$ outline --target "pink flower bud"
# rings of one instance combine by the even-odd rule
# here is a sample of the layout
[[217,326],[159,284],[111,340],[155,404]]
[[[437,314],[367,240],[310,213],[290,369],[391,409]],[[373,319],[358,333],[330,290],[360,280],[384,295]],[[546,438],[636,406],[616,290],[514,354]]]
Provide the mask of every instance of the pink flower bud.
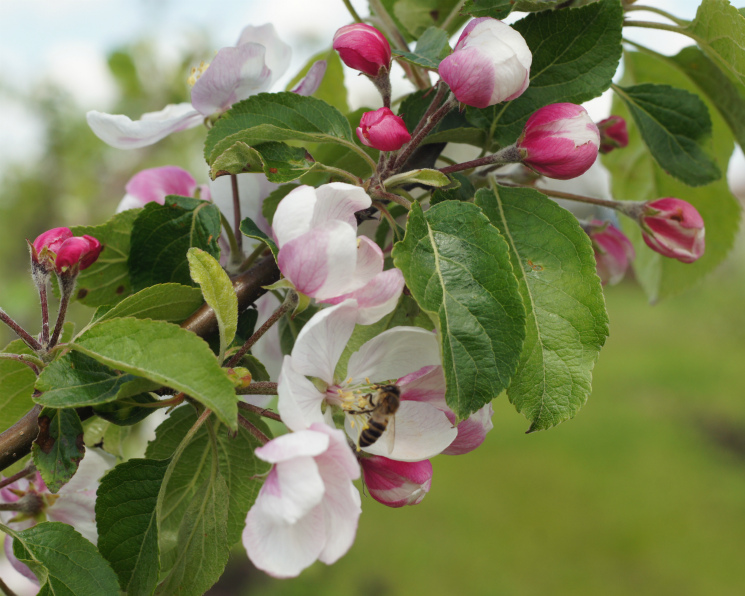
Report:
[[517,143],[523,163],[541,174],[551,178],[566,180],[579,176],[588,170],[597,158],[600,138],[597,126],[593,123],[585,109],[581,106],[569,103],[558,103],[546,106],[538,110],[529,118]]
[[65,273],[77,266],[77,270],[84,270],[94,263],[98,258],[103,248],[100,242],[92,236],[85,235],[81,237],[74,237],[67,240],[63,243],[57,252],[55,267],[58,273]]
[[605,154],[617,148],[625,148],[628,144],[628,132],[625,119],[620,116],[613,115],[596,124],[601,136],[600,152]]
[[586,230],[591,239],[594,251],[597,267],[597,272],[603,284],[613,285],[621,281],[630,263],[635,257],[635,251],[630,241],[619,229],[607,222],[592,219]]
[[349,67],[362,72],[372,77],[377,77],[382,69],[386,72],[390,70],[392,56],[390,46],[384,35],[374,27],[361,23],[357,23],[341,27],[335,34],[333,40],[333,49],[338,52],[342,61]]
[[430,489],[433,472],[431,462],[427,460],[412,462],[395,461],[381,456],[373,456],[360,459],[365,484],[371,496],[380,503],[395,508],[407,505],[415,505],[421,502]]
[[411,136],[402,118],[395,115],[387,106],[372,112],[365,112],[360,121],[360,125],[356,130],[357,136],[364,145],[383,151],[394,151],[399,149],[406,143],[411,140]]
[[489,17],[483,17],[472,20],[463,31],[451,55],[440,61],[439,74],[448,85],[459,102],[478,108],[483,108],[517,98],[528,88],[532,55],[524,39],[516,30],[496,19]]
[[666,257],[674,258],[684,263],[692,263],[703,255],[705,247],[705,235],[704,222],[700,214],[691,204],[676,198],[668,197],[649,202],[645,204],[639,220],[644,241],[650,248]]
[[59,228],[54,228],[43,233],[36,238],[33,243],[33,246],[37,254],[41,257],[45,251],[48,251],[55,255],[63,243],[67,240],[73,237],[73,235],[70,229],[65,227],[61,227]]

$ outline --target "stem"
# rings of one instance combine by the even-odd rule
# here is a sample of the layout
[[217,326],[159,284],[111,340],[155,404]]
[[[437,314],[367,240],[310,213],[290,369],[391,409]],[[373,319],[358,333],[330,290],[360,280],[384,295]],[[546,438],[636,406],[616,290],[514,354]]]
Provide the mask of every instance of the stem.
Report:
[[393,233],[395,240],[400,240],[398,231],[398,227],[394,217],[388,210],[385,204],[373,200],[373,205],[378,209],[382,217],[386,218],[387,221]]
[[10,327],[26,345],[36,352],[42,351],[42,345],[27,332],[17,323],[0,307],[0,320]]
[[669,31],[682,34],[690,37],[694,37],[680,26],[648,21],[640,21],[624,20],[623,26],[628,27],[635,27],[656,29]]
[[252,404],[247,403],[243,402],[238,402],[238,407],[241,409],[252,412],[264,417],[280,422],[282,421],[279,415],[264,408],[261,408]]
[[676,23],[681,26],[686,26],[688,22],[673,15],[659,8],[650,6],[632,5],[625,8],[625,12],[638,11],[645,11],[655,13],[660,15]]
[[411,210],[412,204],[409,200],[396,194],[388,192],[384,190],[379,187],[369,190],[375,197],[385,199],[396,203],[404,207],[408,210]]
[[460,0],[454,7],[439,27],[447,31],[448,28],[452,22],[456,19],[467,0]]
[[347,171],[342,169],[327,165],[323,164],[317,164],[316,169],[325,171],[347,179],[353,184],[360,186],[363,184],[363,180]]
[[350,1],[351,0],[342,0],[347,9],[352,17],[357,23],[361,23],[363,22],[361,18],[352,5]]
[[[645,202],[641,201],[619,201],[602,199],[547,189],[540,188],[538,192],[557,198],[596,205],[611,208],[637,221],[640,213],[643,209]],[[520,188],[535,188],[531,186],[510,184],[508,186]]]
[[343,141],[340,140],[339,143],[348,148],[356,153],[367,162],[370,166],[372,172],[375,172],[377,167],[377,163],[363,150],[359,147],[353,142]]
[[238,414],[238,421],[240,425],[251,433],[257,440],[263,444],[268,443],[270,439],[254,425],[240,414]]
[[19,472],[7,478],[0,480],[0,489],[13,483],[20,479],[21,479],[34,473],[36,470],[35,465],[31,464]]
[[437,109],[442,101],[448,90],[448,86],[441,81],[436,84],[436,92],[429,106],[412,133],[412,137],[417,135],[421,128]]
[[231,173],[231,183],[233,204],[234,216],[234,234],[238,249],[238,253],[242,256],[242,235],[240,231],[241,215],[240,199],[238,186],[237,175]]
[[69,291],[65,291],[61,282],[60,285],[60,290],[62,294],[56,323],[47,348],[51,348],[55,346],[59,338],[65,320],[67,308],[69,304],[70,297],[72,293],[72,287]]
[[441,172],[447,174],[486,165],[503,165],[511,163],[519,163],[521,160],[519,151],[515,145],[511,145],[502,149],[496,153],[484,157],[459,164],[457,164],[438,169]]
[[224,214],[220,212],[221,223],[227,237],[230,249],[230,264],[231,266],[239,264],[243,255],[242,251],[239,247],[236,237],[231,225]]
[[271,382],[253,382],[247,387],[236,389],[236,393],[240,395],[277,395],[277,383]]
[[262,255],[267,249],[266,243],[260,242],[254,250],[241,264],[239,268],[241,272],[248,270],[258,257]]
[[43,367],[44,363],[39,359],[29,355],[20,355],[14,354],[0,353],[0,360],[5,359],[18,361],[30,367],[38,377],[39,373],[39,366]]
[[297,307],[299,299],[296,291],[289,290],[282,305],[278,308],[260,328],[253,333],[238,351],[227,363],[227,367],[234,367],[241,359],[262,336],[287,312]]
[[23,505],[16,502],[10,503],[0,503],[0,511],[22,511],[25,509]]
[[42,330],[41,343],[46,346],[49,342],[49,318],[48,303],[46,283],[42,283],[38,288],[40,300],[42,319]]
[[17,594],[9,588],[5,582],[0,577],[0,589],[5,595],[6,596],[17,596]]

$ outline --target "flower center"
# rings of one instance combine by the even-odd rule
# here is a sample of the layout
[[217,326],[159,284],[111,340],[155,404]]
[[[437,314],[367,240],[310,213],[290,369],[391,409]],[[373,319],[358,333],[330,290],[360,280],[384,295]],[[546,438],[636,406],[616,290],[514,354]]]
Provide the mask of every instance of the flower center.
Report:
[[209,63],[205,63],[203,60],[198,67],[192,67],[190,76],[188,77],[187,82],[189,85],[193,87],[200,77],[205,73],[209,66]]

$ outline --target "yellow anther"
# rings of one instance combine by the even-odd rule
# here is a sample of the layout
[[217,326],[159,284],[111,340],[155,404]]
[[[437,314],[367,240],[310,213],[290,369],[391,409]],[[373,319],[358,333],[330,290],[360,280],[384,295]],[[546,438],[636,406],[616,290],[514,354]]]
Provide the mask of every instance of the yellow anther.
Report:
[[191,68],[191,74],[188,78],[187,81],[190,86],[194,86],[197,81],[202,76],[209,66],[209,63],[205,63],[204,61],[201,61],[200,66]]
[[370,380],[367,376],[365,379],[365,380],[367,384],[371,384]]

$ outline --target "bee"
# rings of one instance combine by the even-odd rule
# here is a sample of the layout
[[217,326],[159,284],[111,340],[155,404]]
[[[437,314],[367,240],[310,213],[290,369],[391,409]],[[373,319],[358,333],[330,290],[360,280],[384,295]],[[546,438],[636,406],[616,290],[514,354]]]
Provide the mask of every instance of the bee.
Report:
[[400,404],[400,388],[394,384],[378,385],[376,392],[367,395],[367,408],[351,412],[356,415],[367,414],[366,421],[359,435],[358,442],[358,447],[368,447],[374,444],[386,430],[390,428],[389,437],[391,443],[393,439],[395,416]]

